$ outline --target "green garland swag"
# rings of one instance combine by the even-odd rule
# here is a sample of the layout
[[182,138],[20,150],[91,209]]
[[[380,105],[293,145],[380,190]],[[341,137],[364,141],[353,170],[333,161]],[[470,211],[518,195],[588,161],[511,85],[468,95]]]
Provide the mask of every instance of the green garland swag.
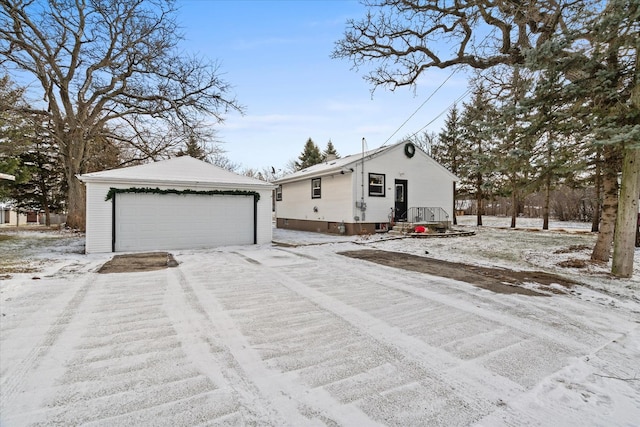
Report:
[[116,188],[111,187],[106,196],[105,201],[112,199],[117,193],[147,193],[158,194],[197,195],[230,195],[253,196],[257,203],[260,199],[260,194],[254,191],[236,190],[194,190],[188,189],[182,190],[172,189],[146,188],[133,187],[124,189]]

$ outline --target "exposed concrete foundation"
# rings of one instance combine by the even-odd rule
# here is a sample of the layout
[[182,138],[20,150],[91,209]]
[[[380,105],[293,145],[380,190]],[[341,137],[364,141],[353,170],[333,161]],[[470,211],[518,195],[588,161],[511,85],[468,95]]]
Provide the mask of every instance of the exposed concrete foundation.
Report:
[[[277,218],[276,223],[277,228],[286,229],[335,234],[353,235],[368,234],[372,234],[381,231],[387,231],[387,223],[350,223],[334,222],[311,220],[305,220],[281,218]],[[341,226],[344,226],[344,231],[341,230]]]

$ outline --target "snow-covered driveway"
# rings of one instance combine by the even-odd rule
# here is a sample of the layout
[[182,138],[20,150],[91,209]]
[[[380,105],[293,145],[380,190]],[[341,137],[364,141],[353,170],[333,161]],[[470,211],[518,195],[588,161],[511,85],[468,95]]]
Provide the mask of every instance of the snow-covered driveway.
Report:
[[0,425],[235,425],[332,425],[355,426],[380,425],[483,425],[490,426],[581,425],[633,426],[640,420],[640,318],[635,309],[610,303],[608,297],[583,299],[575,295],[540,297],[497,294],[463,283],[343,257],[335,252],[356,248],[354,242],[296,248],[244,247],[174,252],[179,267],[144,273],[96,274],[95,267],[108,258],[83,258],[37,281],[27,277],[3,289],[0,352]]

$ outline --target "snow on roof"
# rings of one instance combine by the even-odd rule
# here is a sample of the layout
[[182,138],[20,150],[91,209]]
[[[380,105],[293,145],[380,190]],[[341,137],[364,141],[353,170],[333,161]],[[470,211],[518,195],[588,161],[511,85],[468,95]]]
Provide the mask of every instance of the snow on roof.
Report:
[[249,177],[240,175],[203,161],[187,156],[182,156],[142,165],[85,174],[77,176],[82,182],[123,182],[172,183],[213,184],[224,186],[260,187],[273,188],[272,184]]
[[[293,181],[306,177],[323,175],[333,171],[338,171],[353,172],[349,167],[354,164],[363,159],[363,153],[349,155],[341,158],[331,160],[318,164],[314,165],[293,173],[274,181],[275,183],[279,183]],[[394,145],[377,148],[364,152],[364,157],[368,158],[381,153],[393,147]]]

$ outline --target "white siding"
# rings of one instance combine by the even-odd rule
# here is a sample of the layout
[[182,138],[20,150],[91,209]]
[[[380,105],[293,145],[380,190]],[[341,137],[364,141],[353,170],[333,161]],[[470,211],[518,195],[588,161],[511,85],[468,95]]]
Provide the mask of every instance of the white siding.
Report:
[[271,189],[257,191],[260,193],[260,199],[257,206],[257,244],[268,244],[272,242],[273,228],[272,213],[273,199],[272,201],[273,194]]
[[[413,158],[406,157],[404,153],[404,146],[400,144],[381,155],[365,161],[365,201],[367,205],[366,222],[387,222],[391,207],[394,207],[394,187],[396,179],[407,180],[408,192],[407,198],[409,207],[442,207],[452,219],[453,214],[453,179],[450,173],[440,165],[420,150],[416,150]],[[368,173],[385,173],[385,182],[386,192],[385,197],[368,197]],[[357,186],[361,184],[360,164],[357,164]]]
[[[388,222],[391,210],[395,205],[395,179],[408,180],[408,207],[439,207],[444,209],[451,219],[453,215],[453,188],[454,176],[444,168],[420,150],[416,150],[414,157],[408,158],[404,153],[404,144],[399,144],[376,156],[364,160],[364,200],[367,205],[363,222]],[[336,174],[322,177],[322,199],[311,199],[311,178],[282,185],[283,192],[282,201],[276,202],[276,213],[278,218],[353,223],[355,215],[362,216],[361,211],[355,205],[362,197],[362,163],[359,161],[350,165],[354,172],[347,174]],[[368,185],[369,173],[385,174],[385,197],[370,197]],[[313,206],[318,206],[318,213],[313,212]]]
[[98,183],[86,183],[86,245],[85,249],[86,253],[112,252],[112,205],[111,201],[105,201],[108,192],[111,187],[118,187],[117,185],[113,185]]
[[[321,199],[311,199],[311,179],[306,179],[296,182],[282,185],[282,201],[276,202],[276,213],[279,218],[284,218],[336,222],[352,222],[353,218],[352,206],[355,202],[352,195],[352,174],[342,174],[338,173],[321,177]],[[314,207],[317,207],[317,212],[314,212]]]
[[[150,187],[147,183],[141,182],[125,184],[118,184],[86,182],[87,198],[86,227],[86,253],[112,252],[112,205],[111,200],[105,202],[105,198],[110,188]],[[271,242],[272,238],[271,201],[271,190],[260,190],[260,200],[257,207],[257,244],[263,244]],[[181,214],[187,207],[178,205],[168,204],[165,209],[166,213],[174,222],[181,221]],[[159,186],[162,189],[172,189],[183,190],[189,188],[203,191],[217,189],[213,187],[192,187],[173,185]],[[253,218],[253,208],[251,208],[251,218]],[[234,211],[228,214],[235,215]],[[153,184],[153,189],[158,186]],[[253,227],[253,221],[250,226]]]

